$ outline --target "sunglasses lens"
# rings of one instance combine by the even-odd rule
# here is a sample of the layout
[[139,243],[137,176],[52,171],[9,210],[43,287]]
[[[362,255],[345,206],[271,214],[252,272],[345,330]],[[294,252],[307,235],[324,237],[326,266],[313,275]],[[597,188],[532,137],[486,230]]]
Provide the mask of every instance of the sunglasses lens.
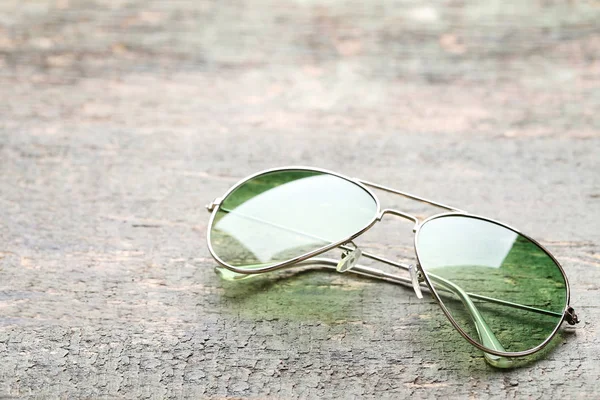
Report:
[[299,257],[345,239],[357,233],[373,221],[378,209],[375,199],[359,185],[338,176],[315,171],[298,169],[269,172],[249,179],[236,188],[222,201],[213,221],[210,232],[210,243],[215,254],[224,262],[233,266],[247,268],[262,268]]
[[441,301],[458,325],[471,339],[489,349],[506,352],[520,352],[533,349],[548,339],[561,322],[567,301],[567,292],[565,279],[559,266],[543,249],[529,239],[510,229],[495,223],[468,216],[445,216],[430,220],[421,227],[417,239],[417,252],[420,263]]

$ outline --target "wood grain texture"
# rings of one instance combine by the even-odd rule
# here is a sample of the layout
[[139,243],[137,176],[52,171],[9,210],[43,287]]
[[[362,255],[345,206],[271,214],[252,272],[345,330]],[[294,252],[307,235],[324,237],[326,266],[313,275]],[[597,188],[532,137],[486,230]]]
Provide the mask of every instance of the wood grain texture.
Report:
[[[599,377],[600,188],[600,4],[596,1],[398,1],[364,2],[339,0],[179,1],[3,0],[0,4],[0,398],[403,398],[598,398]],[[219,281],[205,243],[208,215],[203,206],[246,175],[265,168],[290,164],[313,165],[401,188],[506,222],[543,241],[563,264],[572,283],[572,302],[583,321],[574,331],[564,331],[543,356],[516,370],[498,371],[452,329],[432,300],[417,300],[413,292],[394,285],[321,271],[277,275],[235,285]],[[358,242],[363,247],[402,261],[413,261],[410,225],[390,217]],[[386,196],[384,204],[422,215],[436,211]]]

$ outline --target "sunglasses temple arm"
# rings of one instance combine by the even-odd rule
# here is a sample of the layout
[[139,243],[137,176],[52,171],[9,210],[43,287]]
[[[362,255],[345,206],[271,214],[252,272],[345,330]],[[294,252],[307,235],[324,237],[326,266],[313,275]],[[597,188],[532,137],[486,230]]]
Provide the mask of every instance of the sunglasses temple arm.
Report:
[[[359,275],[387,281],[409,287],[413,287],[411,279],[392,274],[370,267],[359,265],[355,265],[348,271]],[[337,267],[339,260],[324,258],[312,258],[295,265],[319,265],[334,269]]]
[[[498,351],[506,351],[499,342],[471,300],[466,292],[456,285],[439,277],[435,276],[434,280],[439,284],[443,285],[459,296],[465,305],[474,322],[483,345]],[[387,273],[367,266],[355,265],[348,271],[364,276],[383,280],[409,287],[413,287],[413,281],[409,278]],[[506,368],[512,365],[512,361],[505,357],[490,354],[484,352],[484,357],[491,365],[502,368]],[[333,259],[323,258],[315,258],[301,262],[296,265],[321,265],[333,269],[338,265],[338,261]],[[411,268],[403,264],[399,264],[400,268],[407,269]],[[375,256],[380,261],[384,260],[393,263],[389,260],[382,259],[381,257]]]
[[[413,287],[411,279],[388,273],[372,268],[366,266],[354,265],[350,271],[351,272],[363,276],[382,280],[402,285],[408,287]],[[290,266],[287,268],[307,266],[321,266],[336,271],[339,261],[338,260],[327,258],[312,258],[297,263]],[[223,279],[231,281],[236,281],[246,279],[261,274],[247,274],[237,273],[221,266],[215,268],[216,273]]]
[[[483,345],[499,351],[505,351],[471,300],[469,294],[465,292],[459,287],[451,282],[429,273],[429,277],[445,289],[444,291],[455,293],[465,305],[475,324]],[[412,279],[392,274],[376,269],[360,265],[354,265],[348,272],[363,276],[382,280],[397,284],[414,289],[414,283]],[[310,266],[322,266],[328,269],[336,270],[339,262],[339,260],[327,258],[312,258],[292,265],[291,267]],[[249,278],[257,275],[253,274],[240,274],[221,267],[214,268],[219,276],[226,280],[239,280]],[[511,367],[512,361],[508,358],[491,354],[484,352],[484,356],[487,362],[496,367],[503,368]],[[387,260],[390,264],[399,266],[400,268],[408,270],[410,267],[406,265],[395,263]],[[520,306],[520,305],[506,302],[510,306]],[[429,291],[427,285],[420,288]],[[379,259],[382,257],[374,256]],[[491,299],[497,302],[497,299]]]
[[[433,274],[427,274],[432,281],[453,293],[459,298],[465,307],[474,323],[482,345],[493,350],[501,352],[507,352],[498,340],[489,326],[467,293],[457,285],[450,281]],[[508,358],[491,354],[484,352],[484,355],[487,362],[496,367],[505,368],[512,366],[512,361]]]

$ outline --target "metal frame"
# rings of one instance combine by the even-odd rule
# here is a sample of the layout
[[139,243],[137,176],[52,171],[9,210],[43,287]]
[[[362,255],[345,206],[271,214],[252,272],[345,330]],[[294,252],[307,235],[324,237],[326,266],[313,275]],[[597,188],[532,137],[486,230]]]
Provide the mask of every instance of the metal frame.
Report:
[[[556,258],[543,246],[539,242],[527,235],[507,225],[495,220],[467,213],[462,213],[451,212],[434,215],[424,220],[419,226],[415,233],[414,240],[414,246],[420,270],[424,273],[426,282],[429,289],[434,296],[436,301],[457,331],[474,346],[488,353],[500,356],[509,357],[518,357],[530,355],[540,350],[549,343],[556,334],[572,308],[570,305],[570,287],[568,279],[564,270]],[[430,221],[437,219],[457,215],[464,217],[477,219],[493,223],[508,229],[526,238],[535,244],[547,254],[558,267],[565,281],[566,291],[566,304],[562,317],[559,321],[549,337],[539,345],[526,351],[516,352],[500,352],[485,347],[473,340],[458,324],[451,315],[441,299],[438,293],[432,284],[429,276],[425,270],[421,267],[418,248],[418,239],[421,228]],[[573,322],[573,324],[578,322],[578,320]]]
[[[487,353],[502,357],[520,357],[530,355],[540,350],[549,343],[556,334],[565,320],[572,325],[579,322],[578,318],[570,304],[570,287],[568,279],[563,268],[558,261],[547,249],[534,239],[514,228],[495,220],[471,214],[451,206],[408,193],[356,178],[352,178],[324,169],[300,166],[291,166],[264,170],[243,179],[236,183],[221,197],[216,199],[206,207],[211,214],[208,226],[207,235],[208,250],[220,266],[239,274],[258,274],[292,266],[311,265],[319,265],[334,269],[339,260],[314,257],[336,248],[341,248],[347,252],[353,250],[348,244],[355,245],[351,242],[365,232],[382,219],[385,214],[395,215],[413,221],[414,247],[417,260],[416,271],[420,284],[416,284],[417,275],[409,278],[387,273],[367,266],[355,265],[348,269],[350,272],[395,283],[414,288],[420,298],[420,289],[428,290],[433,296],[452,325],[470,344]],[[429,275],[421,265],[418,248],[418,239],[421,228],[430,221],[450,216],[459,216],[483,220],[506,228],[528,239],[544,251],[558,267],[565,281],[566,287],[566,306],[561,318],[551,335],[543,342],[534,348],[525,351],[515,352],[504,352],[488,348],[475,341],[464,331],[454,319],[444,304],[439,294],[432,283]],[[287,170],[299,170],[319,172],[335,176],[353,183],[367,192],[374,200],[376,204],[376,213],[367,225],[354,234],[339,241],[286,261],[262,268],[250,269],[240,268],[227,264],[215,252],[211,243],[211,232],[215,217],[221,205],[222,200],[245,182],[262,175],[273,172]],[[436,214],[421,221],[417,217],[395,209],[387,209],[381,210],[380,202],[377,197],[369,188],[376,189],[399,195],[446,210],[446,212]],[[413,274],[414,267],[406,264],[400,263],[363,251],[362,256],[405,270]],[[489,301],[502,303],[509,306],[526,309],[530,307],[495,299],[479,296],[479,298]],[[469,293],[469,298],[478,296]]]

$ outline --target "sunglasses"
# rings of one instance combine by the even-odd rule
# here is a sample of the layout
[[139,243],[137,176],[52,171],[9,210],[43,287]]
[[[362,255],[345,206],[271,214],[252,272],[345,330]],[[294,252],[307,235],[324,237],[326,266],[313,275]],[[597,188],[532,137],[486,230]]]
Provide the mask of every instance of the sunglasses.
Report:
[[[211,213],[207,236],[209,250],[220,266],[217,271],[223,279],[235,280],[282,268],[305,265],[316,265],[393,282],[413,288],[417,297],[422,298],[422,291],[428,291],[457,331],[470,343],[484,352],[485,359],[493,366],[503,368],[513,366],[514,358],[530,355],[542,349],[557,333],[563,321],[573,325],[580,321],[569,303],[570,289],[564,270],[552,254],[534,239],[500,222],[474,215],[447,205],[387,187],[321,169],[302,167],[285,167],[263,171],[245,178],[206,207]],[[353,241],[387,215],[400,217],[414,222],[414,244],[417,261],[414,266],[396,262],[362,250]],[[447,210],[423,220],[402,211],[380,207],[380,202],[371,189],[391,193]],[[400,276],[358,264],[360,257],[372,259],[407,271],[407,276]],[[340,260],[315,257],[335,248],[343,250]]]

